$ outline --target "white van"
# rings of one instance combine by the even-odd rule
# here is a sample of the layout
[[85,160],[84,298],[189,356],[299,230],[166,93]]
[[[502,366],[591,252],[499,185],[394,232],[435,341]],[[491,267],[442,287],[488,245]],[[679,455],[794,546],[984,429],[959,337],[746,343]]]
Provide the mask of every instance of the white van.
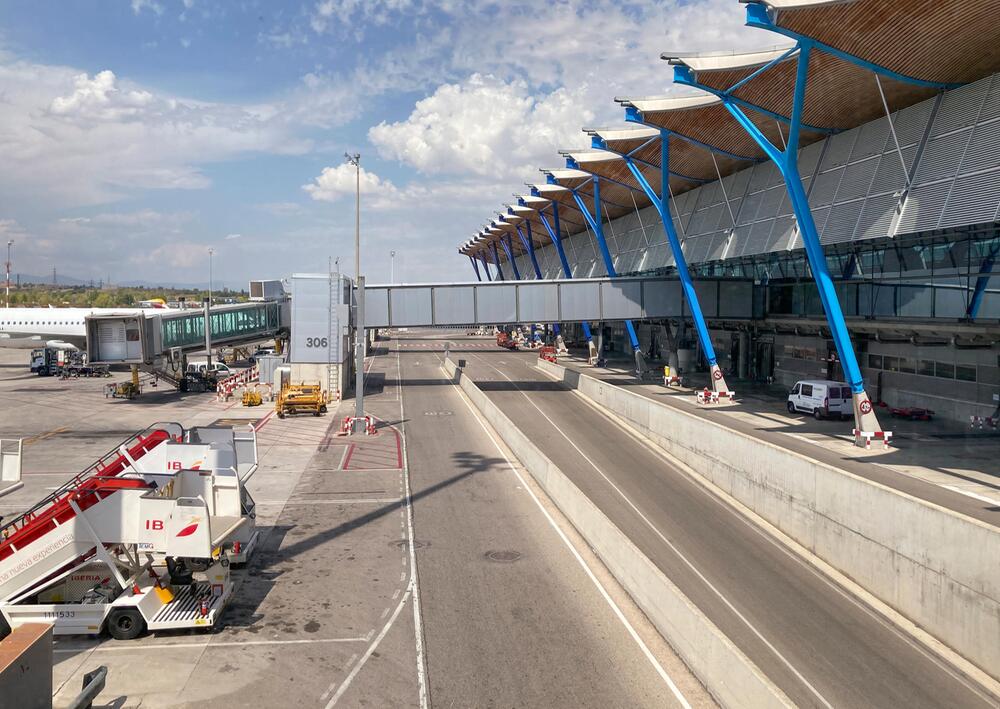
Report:
[[849,385],[843,382],[837,382],[826,380],[803,380],[796,383],[789,392],[787,400],[787,408],[790,413],[798,412],[811,413],[817,420],[831,416],[837,416],[844,418],[853,415],[851,390]]

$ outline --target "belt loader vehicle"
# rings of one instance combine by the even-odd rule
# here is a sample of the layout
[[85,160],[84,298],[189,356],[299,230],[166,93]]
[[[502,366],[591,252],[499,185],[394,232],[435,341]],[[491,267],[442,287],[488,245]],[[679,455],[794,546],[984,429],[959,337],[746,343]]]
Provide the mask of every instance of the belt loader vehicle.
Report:
[[117,639],[132,639],[147,630],[214,627],[231,595],[230,562],[244,562],[256,543],[253,502],[243,485],[256,469],[255,433],[214,426],[185,430],[177,423],[158,424],[134,436],[14,520],[0,526],[0,636],[25,622],[52,622],[54,634],[97,634],[104,630]]

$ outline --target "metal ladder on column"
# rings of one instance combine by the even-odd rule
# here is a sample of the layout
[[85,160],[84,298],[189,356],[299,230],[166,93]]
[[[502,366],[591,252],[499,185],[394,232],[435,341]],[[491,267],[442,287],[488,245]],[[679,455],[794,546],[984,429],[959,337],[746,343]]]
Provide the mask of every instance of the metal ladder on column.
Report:
[[340,339],[340,326],[338,310],[341,296],[341,280],[339,272],[334,273],[331,269],[329,282],[328,327],[327,387],[328,397],[332,398],[339,389],[339,378],[337,374],[339,367],[335,365]]

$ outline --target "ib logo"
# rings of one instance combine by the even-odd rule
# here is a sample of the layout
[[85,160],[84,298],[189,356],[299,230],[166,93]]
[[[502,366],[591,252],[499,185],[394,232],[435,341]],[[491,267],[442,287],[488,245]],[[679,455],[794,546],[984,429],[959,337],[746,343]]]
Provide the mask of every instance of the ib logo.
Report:
[[[181,470],[183,466],[180,461],[169,461],[167,464],[167,470]],[[187,465],[188,469],[196,470],[200,470],[203,460],[196,460],[192,465],[188,466]]]

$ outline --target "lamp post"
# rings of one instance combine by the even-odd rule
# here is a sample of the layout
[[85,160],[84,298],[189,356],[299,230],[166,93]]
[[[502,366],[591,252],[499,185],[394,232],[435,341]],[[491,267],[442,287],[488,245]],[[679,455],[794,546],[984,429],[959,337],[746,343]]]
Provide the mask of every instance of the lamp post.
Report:
[[8,240],[7,245],[6,274],[5,288],[6,290],[5,307],[10,308],[10,285],[11,263],[11,252],[14,241],[12,240]]
[[396,253],[393,249],[390,253],[390,285],[394,284],[394,258]]
[[363,432],[365,427],[364,420],[364,358],[365,354],[364,303],[364,281],[360,271],[360,153],[350,154],[345,154],[348,163],[354,166],[356,170],[355,234],[355,284],[356,300],[355,323],[355,393],[356,405],[353,432]]
[[211,304],[213,293],[213,256],[215,251],[213,247],[208,248],[210,271],[210,276],[208,294],[208,299]]
[[204,306],[205,337],[206,343],[206,355],[207,369],[210,370],[212,365],[211,338],[211,310],[213,286],[213,262],[214,248],[210,247],[208,248],[210,271],[210,275],[208,297],[205,301]]

